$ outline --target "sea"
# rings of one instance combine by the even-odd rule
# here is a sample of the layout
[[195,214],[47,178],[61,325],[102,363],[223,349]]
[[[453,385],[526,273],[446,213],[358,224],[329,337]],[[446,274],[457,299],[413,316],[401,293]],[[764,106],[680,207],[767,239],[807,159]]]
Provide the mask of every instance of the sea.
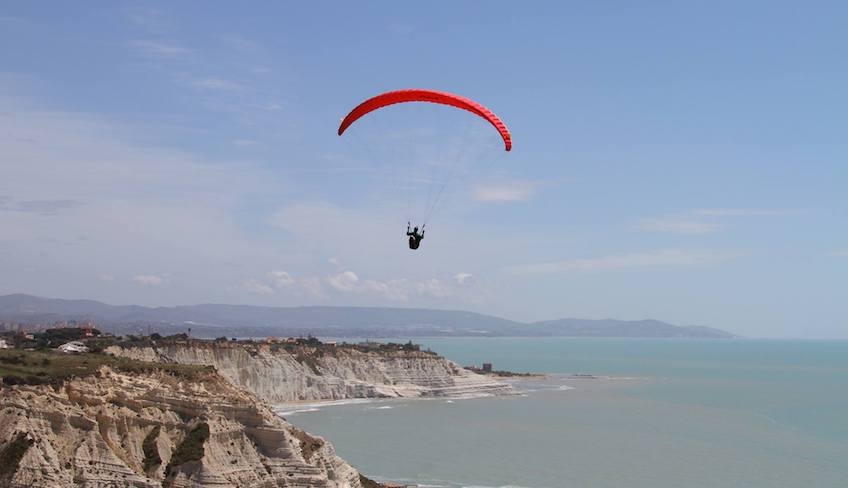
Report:
[[415,342],[463,365],[493,364],[495,370],[548,373],[545,378],[511,380],[521,395],[489,398],[367,400],[281,408],[282,415],[293,423],[332,442],[338,454],[371,478],[431,488],[566,488],[662,488],[669,487],[848,488],[848,341],[543,338],[416,338]]

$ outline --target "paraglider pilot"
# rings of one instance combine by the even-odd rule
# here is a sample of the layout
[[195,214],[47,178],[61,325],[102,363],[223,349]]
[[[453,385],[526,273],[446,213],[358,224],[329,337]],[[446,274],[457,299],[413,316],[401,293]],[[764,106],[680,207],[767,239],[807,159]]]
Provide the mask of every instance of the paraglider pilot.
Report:
[[424,237],[424,227],[426,224],[422,226],[420,235],[418,232],[418,227],[414,227],[410,232],[410,223],[408,222],[407,232],[406,234],[409,238],[409,249],[415,250],[419,248],[420,242]]

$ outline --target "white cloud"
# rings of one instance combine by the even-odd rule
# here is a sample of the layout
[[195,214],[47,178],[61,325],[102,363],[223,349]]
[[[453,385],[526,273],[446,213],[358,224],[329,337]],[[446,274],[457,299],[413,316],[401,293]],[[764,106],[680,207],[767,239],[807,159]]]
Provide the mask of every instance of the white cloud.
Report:
[[358,276],[353,271],[346,271],[327,278],[327,283],[333,288],[339,291],[355,291],[359,280]]
[[288,272],[280,270],[274,270],[267,273],[266,276],[271,279],[274,286],[278,288],[282,288],[292,286],[295,282],[295,281]]
[[115,280],[115,276],[108,274],[99,274],[98,277],[99,280],[107,282],[111,282]]
[[273,289],[268,285],[260,282],[254,279],[245,281],[242,285],[242,289],[256,295],[270,295],[274,293]]
[[644,219],[639,221],[633,225],[634,229],[647,232],[659,232],[690,235],[695,235],[712,233],[722,228],[722,225],[714,222],[706,222],[692,219],[680,218],[659,218],[655,219]]
[[323,286],[320,279],[316,277],[307,277],[299,280],[298,285],[310,296],[317,298],[323,298],[327,295],[324,291]]
[[435,278],[423,281],[416,284],[416,289],[420,294],[434,298],[444,298],[450,295],[451,293],[450,289],[444,285],[441,281]]
[[[309,295],[319,297],[325,297],[324,284],[336,292],[363,297],[381,298],[393,301],[407,301],[413,297],[435,298],[440,299],[455,295],[458,286],[467,285],[472,275],[461,272],[455,280],[459,282],[448,284],[443,282],[436,278],[420,280],[411,280],[404,278],[383,280],[371,279],[362,279],[354,272],[349,269],[340,273],[320,279],[316,277],[305,277],[293,281],[296,292],[303,292]],[[246,282],[254,292],[260,291],[270,293],[273,288],[257,280]]]
[[408,282],[404,278],[398,280],[382,281],[370,280],[366,280],[363,284],[361,288],[363,292],[381,296],[393,301],[406,301],[409,299]]
[[468,273],[457,273],[454,277],[454,281],[459,285],[461,286],[471,282],[473,278],[473,275]]
[[[293,258],[281,249],[278,242],[253,238],[238,222],[236,206],[247,199],[277,195],[284,180],[260,166],[236,161],[213,161],[179,150],[139,141],[150,140],[143,128],[122,124],[120,120],[86,113],[59,112],[35,108],[33,103],[0,97],[0,144],[3,148],[0,194],[0,225],[4,246],[0,274],[43,294],[51,291],[45,284],[66,288],[69,294],[78,293],[72,283],[92,279],[92,269],[103,269],[115,276],[127,276],[130,283],[151,285],[167,283],[167,277],[133,279],[139,269],[167,269],[184,277],[185,287],[169,299],[180,302],[227,298],[219,294],[229,283],[242,281],[241,273],[222,264],[222,256],[246,256],[238,265],[252,267],[291,262]],[[139,298],[102,280],[97,285],[103,300],[133,302]],[[60,280],[48,279],[50,272],[43,257],[50,256]],[[86,245],[66,246],[54,241],[56,236]]]
[[[412,296],[420,296],[434,298],[444,298],[453,294],[454,289],[435,278],[418,281],[412,281],[405,278],[384,280],[369,279],[363,280],[353,271],[348,270],[322,279],[312,276],[295,279],[286,271],[274,271],[267,273],[264,280],[250,279],[242,283],[240,288],[256,295],[271,295],[278,289],[284,288],[291,289],[294,294],[304,293],[316,297],[325,297],[324,284],[337,292],[365,296],[379,297],[394,301],[407,301]],[[454,279],[458,286],[467,285],[471,277],[469,273],[460,273]]]
[[158,286],[164,283],[164,279],[160,276],[156,275],[136,275],[131,279],[136,283],[145,286]]
[[828,256],[835,257],[848,257],[848,250],[838,250],[840,251],[836,251],[829,253],[828,252]]
[[644,252],[638,252],[589,258],[580,258],[510,267],[507,271],[521,275],[538,275],[561,274],[573,272],[610,271],[629,269],[652,268],[705,267],[720,263],[740,256],[739,252],[699,250],[666,249]]
[[474,187],[472,191],[472,197],[475,201],[482,202],[513,202],[526,200],[534,195],[539,185],[534,182],[522,182],[509,182],[489,184],[479,184]]
[[332,257],[328,259],[328,263],[333,265],[338,266],[340,265],[340,261],[335,257]]

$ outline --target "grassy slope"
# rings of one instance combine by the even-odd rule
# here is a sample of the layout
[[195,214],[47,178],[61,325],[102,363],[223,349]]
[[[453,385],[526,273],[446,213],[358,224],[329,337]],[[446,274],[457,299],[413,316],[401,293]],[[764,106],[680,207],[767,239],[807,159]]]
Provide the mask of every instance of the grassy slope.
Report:
[[85,376],[95,374],[103,366],[107,366],[115,370],[129,372],[145,372],[162,371],[175,376],[190,379],[196,379],[206,373],[214,371],[213,367],[180,364],[144,362],[97,353],[79,354],[67,354],[52,350],[36,351],[29,351],[17,349],[0,350],[0,376],[3,380],[3,384],[55,384],[72,377]]

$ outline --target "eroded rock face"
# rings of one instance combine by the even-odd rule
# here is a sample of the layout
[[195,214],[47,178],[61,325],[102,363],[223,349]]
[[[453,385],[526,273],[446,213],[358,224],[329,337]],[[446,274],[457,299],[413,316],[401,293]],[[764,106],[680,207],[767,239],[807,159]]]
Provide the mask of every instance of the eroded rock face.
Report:
[[301,346],[292,352],[265,344],[257,345],[200,342],[189,345],[172,344],[157,347],[129,348],[109,347],[107,353],[142,360],[211,365],[234,384],[252,392],[261,398],[273,404],[305,400],[332,400],[354,398],[500,395],[515,393],[509,385],[486,376],[475,374],[442,357],[420,351],[392,351],[372,352],[345,348],[323,349]]
[[164,373],[126,374],[103,368],[99,376],[74,379],[58,387],[42,386],[3,387],[0,396],[0,486],[28,488],[77,486],[95,488],[116,487],[269,487],[361,488],[358,472],[336,455],[331,445],[288,424],[252,395],[235,387],[219,375],[211,372],[200,381],[185,381]]

